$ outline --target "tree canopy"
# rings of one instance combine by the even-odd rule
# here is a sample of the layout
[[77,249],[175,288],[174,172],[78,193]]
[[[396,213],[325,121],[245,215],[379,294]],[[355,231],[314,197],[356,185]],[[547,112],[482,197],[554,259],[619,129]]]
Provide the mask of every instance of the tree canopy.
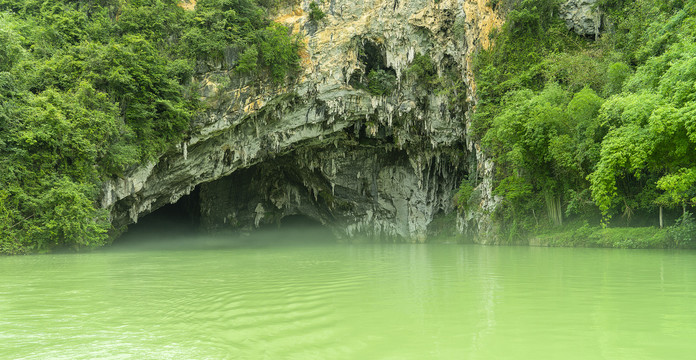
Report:
[[186,136],[193,116],[201,109],[193,78],[197,62],[222,58],[227,51],[243,52],[237,72],[268,78],[280,84],[298,68],[299,42],[282,26],[268,20],[266,9],[251,0],[199,0],[194,11],[185,11],[176,0],[100,0],[96,1],[38,0],[0,0],[0,235],[0,253],[19,253],[48,250],[54,247],[88,247],[104,244],[110,229],[107,212],[95,206],[102,182],[109,177],[121,176],[134,165],[155,159]]
[[565,218],[601,220],[603,224],[613,226],[637,221],[646,224],[656,224],[658,208],[674,209],[673,219],[696,206],[696,26],[696,1],[639,0],[634,2],[600,1],[598,6],[614,25],[596,41],[578,36],[567,30],[560,19],[545,15],[557,12],[558,0],[525,0],[510,3],[509,19],[494,39],[494,47],[481,51],[476,60],[476,76],[481,104],[474,119],[474,130],[496,162],[496,192],[506,198],[498,211],[498,220],[509,233],[518,234],[544,224],[559,224]]

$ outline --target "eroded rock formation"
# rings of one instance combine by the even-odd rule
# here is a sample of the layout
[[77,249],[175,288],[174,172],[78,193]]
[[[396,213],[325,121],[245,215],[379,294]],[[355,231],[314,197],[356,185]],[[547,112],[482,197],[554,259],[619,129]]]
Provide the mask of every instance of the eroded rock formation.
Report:
[[584,36],[598,37],[605,26],[605,20],[603,14],[597,7],[596,0],[568,0],[561,5],[561,16],[565,21],[568,28],[578,34]]
[[[200,64],[198,78],[208,110],[195,120],[192,136],[152,163],[143,165],[124,178],[106,182],[101,206],[110,209],[115,227],[124,226],[200,187],[201,223],[207,229],[252,228],[281,222],[284,216],[300,214],[314,219],[344,235],[386,235],[412,241],[424,241],[433,217],[454,211],[453,195],[463,177],[490,177],[493,168],[467,134],[469,116],[475,105],[475,87],[471,70],[471,56],[477,46],[487,46],[488,32],[501,22],[483,0],[422,0],[364,1],[332,0],[320,5],[327,16],[322,22],[311,21],[307,14],[310,0],[282,10],[275,20],[302,34],[306,43],[301,77],[282,87],[254,79],[236,76],[234,50],[220,61]],[[418,80],[406,75],[409,66],[417,53],[430,55],[440,77],[454,74],[464,86],[430,90],[418,85]],[[365,88],[367,73],[376,68],[394,75],[397,79],[390,95],[373,95]],[[477,193],[483,212],[494,207],[489,181],[483,180]],[[486,218],[470,214],[460,219],[460,229],[487,227]]]

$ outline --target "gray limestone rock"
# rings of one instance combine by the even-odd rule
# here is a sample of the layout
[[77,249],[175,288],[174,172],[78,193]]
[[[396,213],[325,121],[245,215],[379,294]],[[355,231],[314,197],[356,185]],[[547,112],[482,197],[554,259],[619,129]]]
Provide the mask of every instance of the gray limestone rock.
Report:
[[[491,195],[493,166],[466,132],[476,99],[470,63],[475,47],[497,23],[484,0],[402,0],[398,2],[333,0],[321,25],[307,33],[307,0],[293,8],[282,9],[275,20],[304,35],[307,49],[303,54],[303,72],[295,81],[279,87],[267,81],[236,76],[231,69],[236,57],[232,50],[218,63],[199,63],[197,81],[208,109],[195,119],[190,136],[154,162],[140,166],[122,178],[109,180],[104,185],[101,206],[110,210],[112,222],[117,229],[137,222],[139,218],[194,191],[199,193],[202,226],[208,230],[233,229],[247,230],[280,223],[288,216],[303,215],[329,227],[341,236],[367,235],[392,237],[407,241],[423,241],[433,217],[455,211],[452,197],[464,176],[479,178],[480,207],[459,218],[460,229],[486,230],[490,223],[482,213],[490,213],[498,200]],[[448,92],[422,88],[405,73],[416,52],[431,55],[439,74],[458,73],[465,84],[464,102],[453,103]],[[363,86],[368,70],[378,68],[395,74],[398,83],[389,95],[372,95]],[[455,24],[463,24],[464,38],[453,36]]]
[[561,16],[565,21],[568,28],[580,35],[597,37],[604,28],[604,17],[602,13],[596,6],[596,0],[569,0],[561,5]]

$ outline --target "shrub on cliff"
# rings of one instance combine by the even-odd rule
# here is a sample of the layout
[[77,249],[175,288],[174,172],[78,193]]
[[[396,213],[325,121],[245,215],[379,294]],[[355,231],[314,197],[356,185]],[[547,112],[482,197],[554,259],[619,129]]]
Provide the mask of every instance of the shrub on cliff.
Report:
[[311,21],[315,21],[316,22],[320,21],[325,18],[326,14],[324,13],[316,2],[312,1],[309,6],[310,10],[309,17]]
[[368,76],[368,89],[372,94],[377,95],[389,95],[393,91],[397,84],[395,75],[387,71],[382,69],[376,70],[371,70]]
[[422,87],[427,88],[433,84],[437,78],[437,70],[430,56],[418,53],[414,57],[413,61],[406,70],[406,75]]

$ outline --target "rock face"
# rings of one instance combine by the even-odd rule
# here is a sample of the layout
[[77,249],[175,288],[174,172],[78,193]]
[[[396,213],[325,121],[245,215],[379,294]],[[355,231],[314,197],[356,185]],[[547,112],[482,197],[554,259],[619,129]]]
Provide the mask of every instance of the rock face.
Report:
[[[411,241],[424,241],[433,217],[454,211],[453,195],[464,177],[481,182],[477,194],[481,209],[490,210],[495,204],[488,181],[480,181],[481,176],[492,176],[492,167],[467,134],[469,117],[475,106],[475,88],[470,63],[475,47],[487,45],[489,31],[501,22],[483,0],[424,0],[364,1],[332,0],[319,5],[328,16],[320,23],[308,19],[309,0],[281,11],[276,20],[305,37],[302,76],[282,87],[254,79],[237,77],[231,69],[235,66],[233,54],[216,63],[200,64],[198,78],[208,110],[196,119],[190,137],[150,164],[145,164],[124,178],[105,182],[101,206],[110,210],[113,224],[121,228],[195,190],[199,192],[202,226],[208,229],[251,229],[268,224],[280,224],[286,216],[302,215],[330,227],[339,235],[384,235]],[[419,85],[419,80],[407,75],[408,67],[418,53],[430,55],[440,77],[456,78],[463,86],[443,86],[435,90]],[[369,70],[381,70],[397,78],[389,95],[372,95],[366,88]],[[459,219],[461,230],[488,227],[485,217],[470,214]]]
[[565,21],[568,28],[580,35],[597,37],[604,28],[604,17],[596,6],[596,0],[569,0],[562,4],[561,9],[561,16]]
[[456,167],[462,161],[457,154],[445,155],[435,151],[423,164],[421,170],[406,150],[381,146],[375,142],[339,141],[337,147],[330,145],[324,148],[308,148],[264,162],[202,186],[200,193],[203,225],[210,229],[282,224],[287,216],[302,215],[333,228],[337,234],[351,236],[359,234],[374,236],[384,236],[423,241],[427,233],[427,226],[437,213],[452,211],[452,192],[458,185],[463,170]]

